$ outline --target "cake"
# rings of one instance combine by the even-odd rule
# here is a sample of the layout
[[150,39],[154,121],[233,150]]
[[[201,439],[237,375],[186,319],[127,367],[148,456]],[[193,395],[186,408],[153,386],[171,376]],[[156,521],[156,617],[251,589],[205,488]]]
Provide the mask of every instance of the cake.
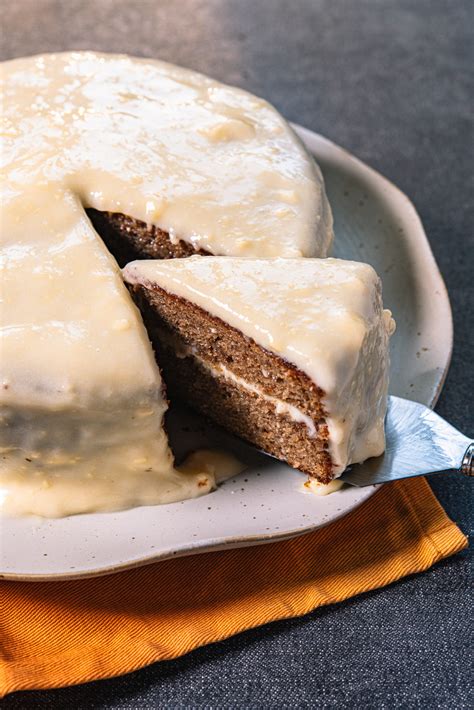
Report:
[[205,257],[195,256],[173,261],[138,261],[128,264],[123,273],[142,312],[171,397],[179,397],[210,418],[257,447],[326,484],[342,473],[349,464],[360,462],[384,452],[384,419],[387,403],[388,373],[388,340],[394,326],[390,312],[383,309],[380,280],[370,265],[335,259]]
[[88,52],[75,52],[16,59],[2,64],[3,126],[2,236],[1,383],[1,510],[50,516],[172,501],[207,492],[213,487],[212,475],[201,472],[183,474],[175,469],[162,425],[168,402],[145,328],[125,286],[116,259],[123,263],[131,257],[180,257],[192,254],[274,257],[325,257],[332,238],[332,219],[319,169],[283,118],[265,101],[190,71],[159,62]]
[[[163,62],[88,52],[74,52],[17,59],[3,64],[6,136],[4,151],[11,191],[24,193],[34,182],[48,183],[54,190],[76,197],[116,253],[151,258],[189,255],[196,252],[226,255],[291,256],[326,256],[332,240],[332,219],[320,171],[286,121],[265,101],[235,87],[228,87],[202,75]],[[51,199],[44,207],[51,213]]]

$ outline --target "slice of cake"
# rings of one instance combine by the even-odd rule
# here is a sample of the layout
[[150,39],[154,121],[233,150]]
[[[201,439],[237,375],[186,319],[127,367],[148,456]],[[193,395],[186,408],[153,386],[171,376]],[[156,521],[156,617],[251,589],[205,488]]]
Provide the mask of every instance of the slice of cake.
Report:
[[196,256],[181,260],[132,262],[123,271],[141,310],[171,396],[179,396],[228,430],[324,483],[341,474],[348,465],[384,452],[384,417],[386,412],[389,362],[388,343],[394,324],[389,311],[383,311],[380,280],[371,266],[343,260],[228,258]]

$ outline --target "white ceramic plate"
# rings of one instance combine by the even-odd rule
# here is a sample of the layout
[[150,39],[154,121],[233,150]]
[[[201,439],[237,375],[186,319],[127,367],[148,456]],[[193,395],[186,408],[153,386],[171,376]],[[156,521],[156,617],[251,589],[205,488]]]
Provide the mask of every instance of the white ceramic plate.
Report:
[[[104,574],[176,556],[278,540],[305,533],[327,524],[354,509],[374,493],[374,487],[362,489],[348,487],[324,498],[303,492],[305,477],[281,463],[250,450],[221,433],[204,427],[194,416],[187,424],[188,432],[178,432],[179,444],[186,449],[201,444],[210,438],[215,445],[223,438],[250,466],[245,472],[221,485],[218,490],[204,497],[170,505],[137,508],[117,513],[82,515],[52,520],[35,518],[3,519],[0,524],[0,577],[30,580],[61,579]],[[428,404],[434,403],[442,386],[449,363],[452,344],[452,324],[448,296],[416,211],[406,196],[384,178],[339,147],[310,131],[296,127],[298,132],[323,169],[334,214],[336,238],[335,255],[371,263],[383,279],[385,305],[393,310],[398,326],[392,345],[391,393]]]

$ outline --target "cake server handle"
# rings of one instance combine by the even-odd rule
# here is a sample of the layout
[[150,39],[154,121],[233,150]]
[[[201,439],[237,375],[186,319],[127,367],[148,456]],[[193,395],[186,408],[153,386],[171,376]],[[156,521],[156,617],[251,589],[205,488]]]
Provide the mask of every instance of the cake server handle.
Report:
[[464,474],[468,476],[474,476],[474,441],[468,447],[465,453],[462,463],[460,471]]
[[432,410],[422,404],[397,397],[390,396],[386,420],[386,450],[382,456],[370,459],[361,464],[350,467],[340,478],[351,485],[362,487],[422,475],[428,475],[456,470],[470,476],[474,476],[474,442],[463,434]]

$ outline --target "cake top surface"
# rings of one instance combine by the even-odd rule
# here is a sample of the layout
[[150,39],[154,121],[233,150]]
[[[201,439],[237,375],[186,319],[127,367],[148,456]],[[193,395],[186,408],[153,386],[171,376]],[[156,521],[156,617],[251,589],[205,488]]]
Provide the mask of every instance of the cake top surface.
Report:
[[[26,193],[47,187],[43,212],[50,222],[71,196],[88,208],[122,213],[158,227],[201,248],[216,254],[272,256],[325,256],[332,238],[332,219],[319,170],[284,119],[267,102],[237,88],[229,87],[197,73],[158,61],[89,52],[70,52],[13,60],[2,64],[4,141],[1,158],[6,172],[6,200],[24,199]],[[37,239],[45,239],[38,228]]]
[[[371,329],[378,328],[388,336],[393,329],[393,322],[388,311],[382,312],[380,280],[370,265],[336,259],[291,259],[282,258],[264,259],[197,256],[173,261],[134,261],[124,268],[125,279],[132,284],[157,285],[166,291],[190,301],[235,327],[263,347],[297,366],[330,396],[337,391],[342,391],[356,369],[364,340]],[[374,353],[374,357],[386,357],[386,336],[381,344],[384,352]]]

